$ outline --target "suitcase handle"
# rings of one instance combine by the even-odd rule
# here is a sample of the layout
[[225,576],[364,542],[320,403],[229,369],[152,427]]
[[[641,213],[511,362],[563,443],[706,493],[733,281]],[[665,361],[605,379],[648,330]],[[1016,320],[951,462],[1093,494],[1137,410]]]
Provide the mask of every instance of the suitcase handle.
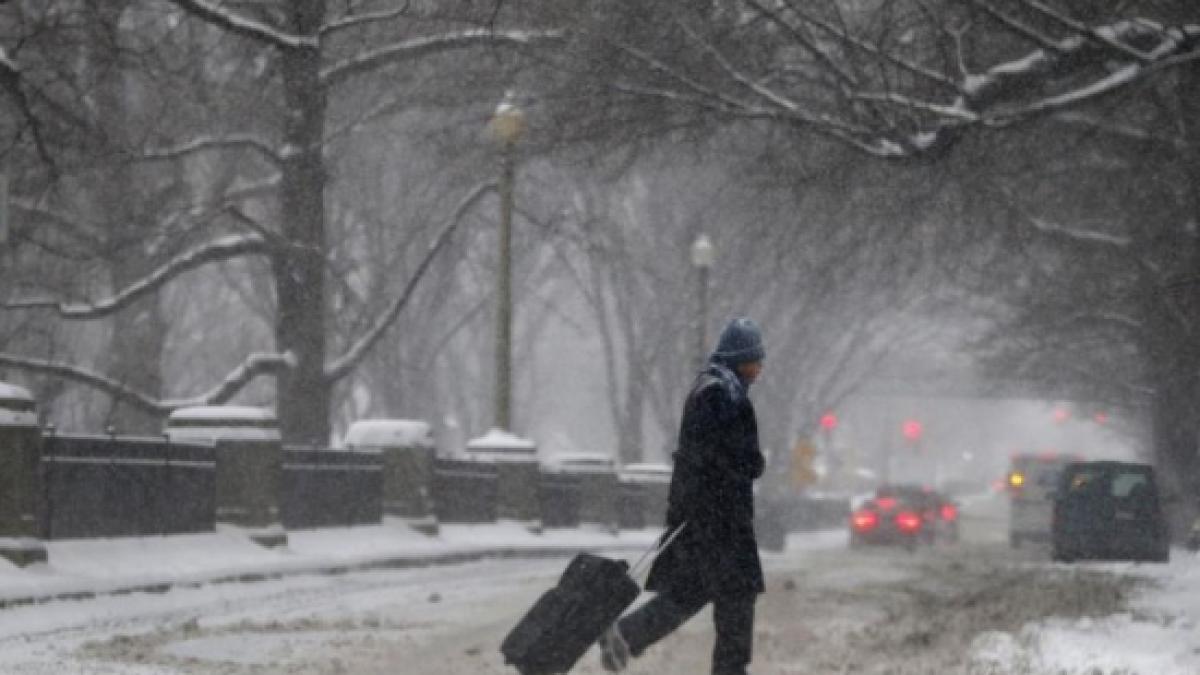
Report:
[[643,572],[648,572],[649,566],[659,554],[667,548],[685,528],[689,522],[682,523],[668,536],[652,547],[644,553],[629,571],[629,576],[641,585],[640,577]]

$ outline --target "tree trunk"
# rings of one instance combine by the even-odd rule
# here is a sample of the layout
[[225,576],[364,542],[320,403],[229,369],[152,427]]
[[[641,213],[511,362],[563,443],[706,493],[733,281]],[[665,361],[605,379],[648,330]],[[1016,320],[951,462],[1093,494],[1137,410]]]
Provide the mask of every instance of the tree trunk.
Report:
[[[1197,512],[1196,497],[1200,492],[1200,464],[1197,460],[1197,440],[1200,430],[1196,400],[1196,377],[1180,372],[1185,363],[1159,373],[1155,379],[1156,393],[1152,401],[1151,420],[1156,464],[1159,468],[1160,479],[1168,493],[1181,497],[1180,501],[1170,505],[1172,532],[1176,538],[1184,532]],[[1193,371],[1197,361],[1193,358],[1191,364]]]
[[[281,196],[282,206],[282,230],[286,243],[273,259],[277,298],[276,340],[279,351],[291,351],[297,364],[279,376],[277,387],[279,425],[286,443],[327,444],[330,438],[331,386],[324,375],[325,345],[325,237],[323,141],[326,95],[319,77],[320,53],[316,48],[287,49],[282,57],[285,116]],[[291,4],[292,31],[300,35],[315,35],[324,16],[324,0],[297,0]]]
[[[1155,405],[1154,420],[1156,453],[1167,460],[1168,472],[1175,475],[1183,500],[1178,505],[1179,526],[1187,526],[1200,512],[1200,457],[1197,452],[1200,441],[1200,243],[1193,232],[1186,240],[1189,247],[1187,254],[1190,270],[1180,289],[1172,294],[1182,315],[1182,326],[1178,332],[1179,354],[1174,372],[1176,379],[1165,393],[1171,398]],[[1200,112],[1200,74],[1193,68],[1179,70],[1178,94],[1180,123],[1186,145],[1184,155],[1187,207],[1185,217],[1190,216],[1193,222],[1200,222],[1200,120],[1196,119]]]
[[637,365],[638,361],[634,353],[639,345],[629,345],[630,353],[627,359],[625,399],[618,431],[618,456],[622,464],[638,463],[644,460],[644,450],[643,419],[645,404],[645,370]]

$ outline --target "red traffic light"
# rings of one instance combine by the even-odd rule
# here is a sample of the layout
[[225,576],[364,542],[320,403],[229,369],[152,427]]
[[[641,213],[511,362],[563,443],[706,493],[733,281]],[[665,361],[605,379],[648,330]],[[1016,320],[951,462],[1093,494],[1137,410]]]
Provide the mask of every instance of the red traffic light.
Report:
[[902,425],[902,434],[907,441],[914,442],[919,441],[923,433],[923,426],[918,420],[905,420]]
[[827,431],[831,431],[836,428],[838,421],[837,417],[833,412],[828,412],[820,417],[819,423],[821,428]]

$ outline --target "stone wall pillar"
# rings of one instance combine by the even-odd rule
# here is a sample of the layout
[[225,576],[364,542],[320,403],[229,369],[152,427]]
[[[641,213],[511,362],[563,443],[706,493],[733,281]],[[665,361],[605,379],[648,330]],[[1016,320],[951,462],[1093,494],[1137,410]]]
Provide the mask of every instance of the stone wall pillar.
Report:
[[216,467],[216,521],[218,526],[234,527],[245,532],[251,540],[265,547],[278,547],[287,545],[287,535],[282,526],[280,514],[283,450],[275,415],[266,409],[238,406],[207,406],[176,410],[168,420],[166,433],[171,440],[206,441],[215,443]]
[[47,552],[42,537],[43,527],[41,514],[42,486],[41,475],[42,436],[38,427],[35,401],[26,389],[0,382],[0,555],[19,566],[47,561]]
[[618,530],[617,502],[618,498],[618,483],[614,459],[607,455],[579,452],[566,452],[552,455],[547,463],[547,470],[573,476],[578,479],[579,518],[580,524],[598,526],[607,531],[614,533]]
[[612,471],[598,472],[584,473],[581,477],[581,523],[596,525],[607,531],[615,534],[618,530],[617,510],[618,483],[616,473]]
[[495,463],[497,473],[497,517],[501,520],[510,520],[521,524],[532,532],[540,534],[543,529],[538,488],[539,482],[539,465],[536,446],[533,442],[501,430],[494,429],[484,436],[472,440],[467,443],[467,455],[474,461]]
[[431,536],[439,533],[439,526],[433,496],[435,450],[429,424],[419,420],[389,419],[355,421],[348,430],[344,442],[349,451],[381,452],[382,466],[382,504],[384,517],[399,519],[416,530]]
[[664,525],[671,477],[671,467],[665,464],[644,463],[626,465],[619,473],[621,498],[637,502],[633,504],[621,504],[622,509],[632,511],[627,518],[631,522],[640,522],[642,527]]

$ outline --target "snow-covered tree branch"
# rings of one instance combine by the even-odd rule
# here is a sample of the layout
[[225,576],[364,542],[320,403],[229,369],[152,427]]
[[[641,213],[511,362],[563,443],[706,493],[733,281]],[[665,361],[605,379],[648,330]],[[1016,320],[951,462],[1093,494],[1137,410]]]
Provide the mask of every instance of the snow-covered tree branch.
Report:
[[[662,32],[630,35],[613,25],[590,26],[589,40],[610,47],[586,59],[606,58],[613,73],[612,86],[634,99],[645,98],[657,109],[667,103],[682,116],[696,115],[723,120],[761,120],[815,131],[877,158],[902,159],[935,156],[958,142],[968,130],[1007,126],[1076,109],[1109,96],[1168,69],[1185,67],[1200,57],[1200,24],[1171,24],[1138,17],[1087,24],[1036,0],[1022,0],[1031,16],[1019,19],[980,0],[964,3],[985,15],[1008,39],[1008,48],[987,50],[971,64],[963,56],[963,32],[933,15],[914,10],[902,24],[882,30],[867,10],[845,12],[841,4],[745,0],[745,14],[723,19],[672,3],[652,3],[645,19],[666,26]],[[953,35],[954,44],[941,51],[930,35]],[[1023,54],[1012,45],[1026,45]]]
[[250,39],[279,48],[292,49],[318,49],[319,43],[315,37],[290,34],[267,24],[244,17],[220,4],[216,4],[203,0],[168,0],[186,12],[216,26]]
[[323,39],[337,35],[350,29],[359,28],[404,17],[411,14],[411,7],[407,4],[399,8],[391,10],[350,14],[344,17],[328,23],[320,29],[320,34]]
[[113,296],[91,303],[74,303],[48,299],[18,300],[5,303],[3,308],[11,310],[52,309],[63,319],[84,320],[95,319],[111,315],[137,300],[153,292],[183,273],[211,263],[249,255],[264,255],[270,252],[270,246],[262,236],[254,235],[232,235],[189,250],[173,258],[147,276],[122,289]]
[[381,68],[415,60],[429,55],[477,46],[530,46],[542,44],[554,44],[562,42],[565,36],[562,31],[524,31],[518,30],[498,31],[486,29],[469,29],[444,34],[414,38],[357,54],[322,69],[321,80],[328,85],[337,85],[355,76],[375,71]]
[[392,301],[387,308],[361,337],[339,358],[330,363],[325,369],[325,377],[332,382],[344,378],[357,366],[395,321],[408,302],[419,283],[440,251],[444,249],[466,213],[486,194],[495,189],[495,184],[489,182],[476,187],[466,195],[455,210],[448,222],[430,244],[422,259],[400,293]]
[[256,378],[265,375],[272,375],[294,366],[294,357],[289,354],[275,354],[255,353],[248,356],[245,361],[229,373],[224,380],[204,394],[186,398],[172,399],[157,399],[135,390],[108,376],[80,366],[4,353],[0,353],[0,365],[6,366],[38,374],[49,375],[80,383],[105,393],[151,414],[163,416],[178,408],[197,405],[213,405],[225,403]]
[[280,162],[280,156],[272,145],[260,137],[246,134],[230,134],[217,137],[197,137],[177,146],[145,149],[137,159],[154,161],[175,160],[194,154],[208,151],[237,150],[251,150],[275,166]]

